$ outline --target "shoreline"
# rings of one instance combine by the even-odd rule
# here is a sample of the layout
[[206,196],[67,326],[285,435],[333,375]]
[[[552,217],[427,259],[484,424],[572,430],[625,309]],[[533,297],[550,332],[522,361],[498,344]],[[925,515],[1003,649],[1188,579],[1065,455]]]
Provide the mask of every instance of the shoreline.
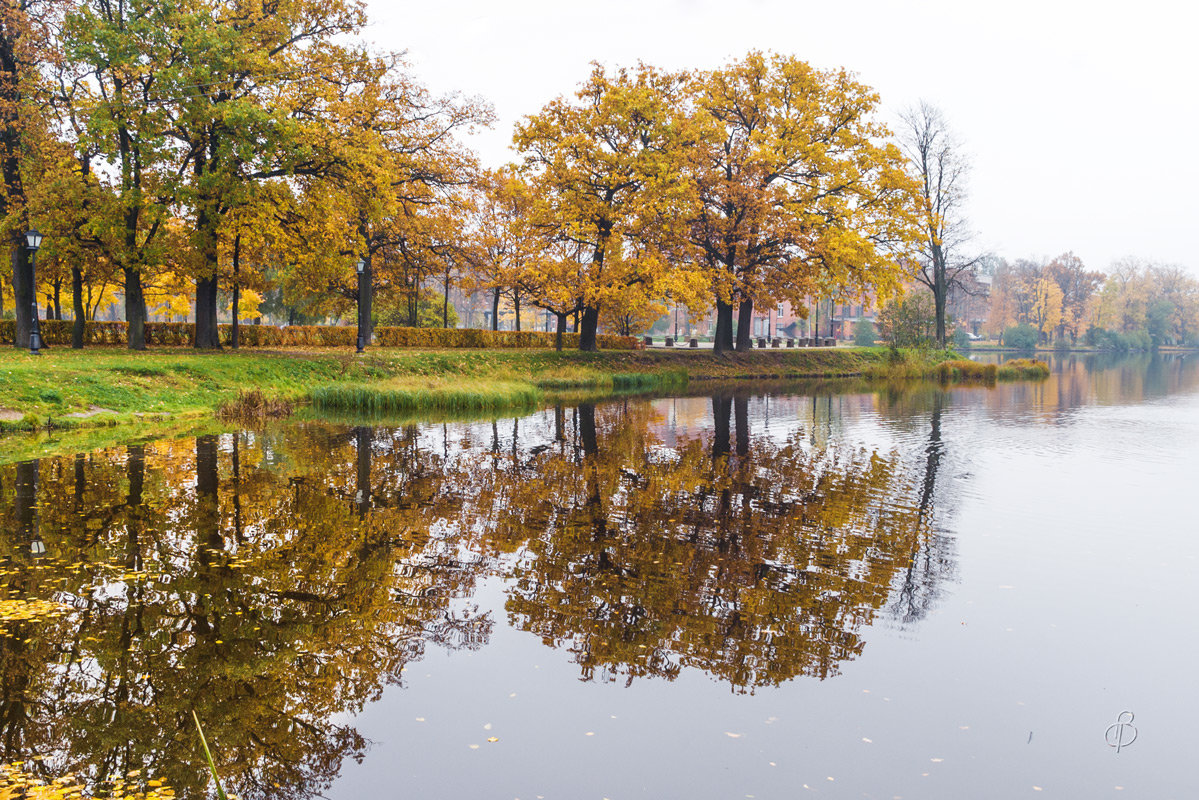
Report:
[[[2,462],[39,455],[55,442],[80,449],[195,430],[239,425],[237,402],[241,393],[256,392],[287,407],[301,409],[305,418],[348,416],[442,416],[496,414],[554,403],[686,390],[687,385],[857,378],[868,380],[934,379],[970,382],[941,368],[953,353],[902,351],[896,359],[887,348],[836,348],[759,350],[715,356],[711,351],[626,350],[593,352],[532,350],[422,350],[379,347],[362,355],[318,350],[248,350],[199,353],[189,348],[160,348],[135,354],[122,348],[52,349],[36,357],[20,350],[0,350],[0,436],[8,440]],[[31,434],[27,446],[15,446],[18,433]]]

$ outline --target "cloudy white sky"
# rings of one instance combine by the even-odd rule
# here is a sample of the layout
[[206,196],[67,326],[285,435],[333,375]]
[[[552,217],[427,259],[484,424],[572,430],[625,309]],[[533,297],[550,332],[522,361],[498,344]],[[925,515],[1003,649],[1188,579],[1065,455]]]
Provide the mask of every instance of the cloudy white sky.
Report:
[[754,48],[794,54],[818,67],[846,67],[880,92],[887,117],[921,98],[940,106],[973,160],[970,216],[979,247],[1007,257],[1049,257],[1071,249],[1095,269],[1127,254],[1199,268],[1199,246],[1190,234],[1199,214],[1199,84],[1199,50],[1194,43],[1199,6],[1182,0],[1140,0],[1136,2],[1013,0],[1007,2],[850,0],[839,2],[756,0],[717,3],[706,0],[494,0],[448,0],[417,4],[369,0],[372,20],[367,36],[382,49],[407,51],[415,72],[434,92],[459,91],[488,99],[497,111],[497,126],[472,141],[489,166],[507,161],[513,124],[555,96],[571,92],[594,60],[614,66],[643,60],[665,68],[715,67]]

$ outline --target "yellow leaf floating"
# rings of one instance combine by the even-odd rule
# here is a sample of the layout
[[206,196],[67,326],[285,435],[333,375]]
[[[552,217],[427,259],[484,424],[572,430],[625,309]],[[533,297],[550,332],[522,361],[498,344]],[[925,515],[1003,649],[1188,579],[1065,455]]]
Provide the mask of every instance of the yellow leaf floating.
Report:
[[[47,782],[20,769],[24,762],[16,762],[0,766],[0,800],[92,800],[92,796],[86,793],[82,784],[71,775],[65,775]],[[122,778],[116,778],[102,787],[101,795],[112,800],[175,800],[174,790],[162,785],[160,780],[147,781],[148,789],[144,792]],[[134,772],[129,777],[134,777],[140,773]]]
[[66,606],[52,601],[31,599],[9,599],[0,601],[0,623],[4,622],[25,621],[60,615],[68,610]]

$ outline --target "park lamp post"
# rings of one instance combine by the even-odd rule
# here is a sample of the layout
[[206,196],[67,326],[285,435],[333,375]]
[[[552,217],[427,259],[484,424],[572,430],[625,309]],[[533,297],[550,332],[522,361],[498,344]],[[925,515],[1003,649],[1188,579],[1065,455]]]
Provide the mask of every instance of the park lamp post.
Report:
[[369,277],[366,271],[366,259],[360,256],[357,261],[358,287],[358,320],[357,343],[357,353],[363,353],[366,342],[366,334],[368,326],[369,304],[368,294],[370,289],[369,284]]
[[36,274],[35,257],[44,236],[35,229],[30,229],[25,235],[27,248],[30,254],[30,278],[32,299],[30,337],[30,354],[39,355],[42,344],[40,332],[36,291]]

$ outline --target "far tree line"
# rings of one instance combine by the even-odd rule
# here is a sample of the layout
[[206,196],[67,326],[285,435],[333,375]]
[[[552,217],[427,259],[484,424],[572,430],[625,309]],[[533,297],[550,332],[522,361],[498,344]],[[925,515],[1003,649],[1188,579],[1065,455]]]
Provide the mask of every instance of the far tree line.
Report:
[[[456,322],[451,295],[487,293],[490,327],[509,309],[519,327],[522,309],[540,309],[560,332],[575,327],[581,349],[595,349],[597,331],[641,332],[671,308],[683,306],[693,315],[715,312],[715,350],[749,349],[753,310],[787,302],[804,315],[815,300],[883,302],[923,283],[933,304],[935,339],[948,342],[951,296],[974,278],[984,259],[969,250],[969,233],[961,214],[966,166],[939,110],[923,104],[904,113],[896,134],[880,121],[878,94],[845,70],[820,70],[792,56],[754,52],[714,70],[665,71],[646,64],[610,69],[597,65],[573,93],[556,98],[515,126],[513,164],[485,170],[463,138],[494,119],[489,105],[473,97],[431,95],[397,54],[373,52],[360,38],[367,21],[365,4],[351,0],[267,4],[220,0],[17,0],[0,11],[0,210],[12,263],[11,279],[0,278],[0,315],[15,315],[17,344],[27,341],[33,308],[75,321],[74,345],[83,346],[83,324],[114,303],[122,308],[131,350],[146,347],[145,322],[152,317],[194,321],[196,347],[219,348],[217,318],[325,321],[347,317],[358,300],[360,270],[372,291],[375,323],[450,326]],[[22,234],[31,227],[45,234],[34,275]]]

